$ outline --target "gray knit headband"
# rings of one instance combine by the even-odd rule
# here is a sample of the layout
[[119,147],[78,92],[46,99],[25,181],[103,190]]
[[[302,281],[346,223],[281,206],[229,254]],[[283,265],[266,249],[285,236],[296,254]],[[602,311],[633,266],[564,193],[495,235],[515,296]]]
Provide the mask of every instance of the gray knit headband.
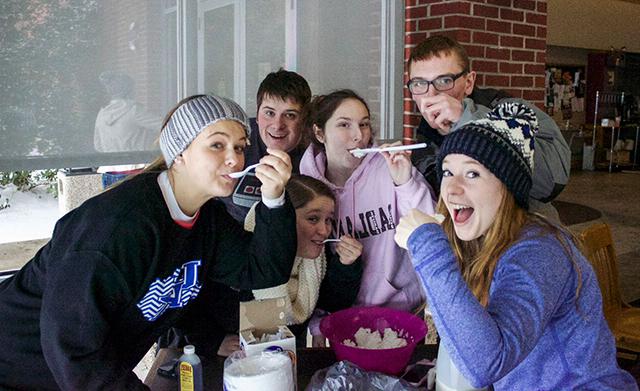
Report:
[[249,126],[247,116],[243,109],[236,103],[229,99],[213,95],[204,95],[189,100],[181,105],[171,116],[165,127],[162,129],[159,141],[161,150],[168,168],[172,165],[176,157],[181,154],[200,133],[205,128],[219,121],[226,120],[238,121],[248,133]]

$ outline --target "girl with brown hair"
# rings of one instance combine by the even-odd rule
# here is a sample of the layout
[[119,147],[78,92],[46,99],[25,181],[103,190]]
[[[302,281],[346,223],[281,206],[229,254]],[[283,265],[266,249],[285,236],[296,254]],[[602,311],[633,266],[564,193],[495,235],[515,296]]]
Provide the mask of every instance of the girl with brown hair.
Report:
[[444,139],[437,162],[441,179],[441,196],[438,209],[445,217],[441,227],[433,217],[414,211],[402,219],[397,229],[396,240],[400,246],[408,248],[415,268],[421,279],[445,353],[470,384],[467,389],[492,385],[495,390],[569,390],[578,389],[619,390],[638,390],[635,380],[617,366],[615,342],[604,317],[597,278],[588,262],[580,252],[570,233],[539,216],[527,213],[537,121],[533,110],[517,103],[500,104],[485,118],[470,122]]
[[[286,190],[296,212],[297,250],[289,281],[279,286],[252,291],[253,298],[258,299],[285,297],[285,321],[297,338],[297,346],[306,347],[307,327],[311,333],[313,347],[325,347],[325,340],[319,329],[319,322],[326,313],[350,307],[355,300],[359,290],[362,271],[360,257],[363,245],[349,235],[343,235],[334,242],[325,243],[331,234],[335,207],[335,196],[327,185],[317,179],[304,175],[294,175],[287,184]],[[251,208],[245,221],[245,229],[253,230],[255,223],[255,209]]]

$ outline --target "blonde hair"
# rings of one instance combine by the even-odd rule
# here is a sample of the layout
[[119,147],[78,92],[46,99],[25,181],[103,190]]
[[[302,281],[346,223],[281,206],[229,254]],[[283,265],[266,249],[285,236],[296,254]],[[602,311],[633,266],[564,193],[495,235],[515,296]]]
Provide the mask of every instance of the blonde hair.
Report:
[[540,236],[551,233],[558,239],[567,255],[571,260],[578,277],[578,284],[576,290],[576,301],[581,287],[581,272],[569,242],[571,242],[579,248],[579,242],[569,231],[556,225],[540,215],[530,213],[517,205],[513,196],[502,183],[502,198],[493,223],[482,237],[469,241],[464,241],[458,238],[455,232],[452,219],[441,196],[437,206],[437,211],[446,217],[442,225],[448,238],[464,279],[467,283],[471,291],[481,304],[486,307],[489,303],[489,293],[494,272],[500,258],[506,250],[518,241],[523,227],[530,225],[534,225],[542,228]]
[[[109,190],[114,188],[127,181],[134,178],[137,175],[147,173],[159,173],[163,171],[168,169],[164,156],[160,155],[157,157],[140,171],[134,175],[130,175],[123,180],[117,182],[113,184],[104,190]],[[174,106],[170,110],[165,117],[162,124],[160,128],[160,132],[165,128],[171,117],[176,110],[181,106],[187,102],[193,99],[199,98],[206,95],[194,95],[183,99]]]

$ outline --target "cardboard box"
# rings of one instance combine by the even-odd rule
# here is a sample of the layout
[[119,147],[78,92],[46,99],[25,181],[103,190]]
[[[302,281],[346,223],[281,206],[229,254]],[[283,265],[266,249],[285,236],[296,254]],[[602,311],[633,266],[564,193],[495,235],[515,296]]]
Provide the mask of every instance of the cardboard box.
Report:
[[[240,331],[239,336],[241,348],[248,355],[257,355],[264,351],[281,350],[287,352],[292,360],[295,378],[296,358],[296,343],[294,335],[285,324],[285,304],[284,299],[279,298],[240,302]],[[267,333],[272,335],[279,331],[283,333],[283,339],[267,342],[259,342],[261,336]]]

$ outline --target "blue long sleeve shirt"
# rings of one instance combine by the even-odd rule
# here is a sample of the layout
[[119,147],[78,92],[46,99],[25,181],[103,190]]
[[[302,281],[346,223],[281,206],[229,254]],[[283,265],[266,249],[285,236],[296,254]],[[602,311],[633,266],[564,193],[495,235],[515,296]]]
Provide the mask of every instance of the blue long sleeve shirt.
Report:
[[[519,240],[506,250],[497,263],[491,284],[488,307],[483,307],[471,292],[463,278],[445,233],[438,224],[425,224],[414,231],[407,242],[414,266],[424,286],[428,302],[441,338],[455,365],[473,386],[481,387],[493,384],[496,390],[639,390],[632,376],[617,366],[615,342],[603,314],[601,296],[596,275],[582,254],[571,244],[570,249],[581,273],[577,273],[571,259],[555,236],[538,228],[525,228]],[[582,284],[576,301],[576,288],[580,278]]]

